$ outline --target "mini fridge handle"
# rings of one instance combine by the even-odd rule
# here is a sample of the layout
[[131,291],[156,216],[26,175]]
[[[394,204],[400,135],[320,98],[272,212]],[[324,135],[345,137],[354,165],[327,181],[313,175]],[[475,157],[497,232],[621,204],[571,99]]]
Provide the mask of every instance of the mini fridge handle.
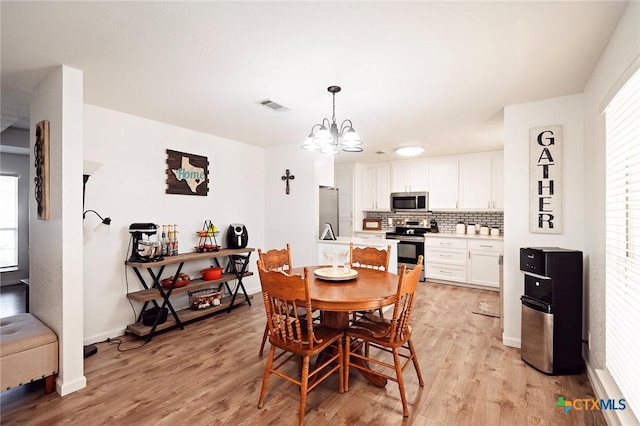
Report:
[[547,313],[551,313],[551,305],[549,304],[522,294],[521,299],[523,304],[533,309],[543,312]]

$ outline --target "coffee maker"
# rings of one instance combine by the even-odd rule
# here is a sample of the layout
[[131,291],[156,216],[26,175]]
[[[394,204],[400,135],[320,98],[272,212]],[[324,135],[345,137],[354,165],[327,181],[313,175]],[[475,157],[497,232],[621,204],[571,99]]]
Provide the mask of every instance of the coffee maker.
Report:
[[[161,244],[157,241],[149,241],[148,237],[157,234],[158,225],[151,223],[134,223],[129,226],[129,231],[132,236],[132,252],[128,262],[150,262],[162,260],[161,251]],[[143,238],[146,234],[147,239]]]

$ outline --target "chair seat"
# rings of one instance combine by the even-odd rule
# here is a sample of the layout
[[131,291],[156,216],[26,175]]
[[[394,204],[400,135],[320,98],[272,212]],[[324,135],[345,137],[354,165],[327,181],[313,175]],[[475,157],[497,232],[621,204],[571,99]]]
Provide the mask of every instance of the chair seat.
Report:
[[411,335],[411,326],[409,325],[402,340],[397,340],[392,343],[389,342],[389,337],[391,326],[391,321],[368,313],[359,320],[351,324],[351,326],[346,329],[346,333],[352,337],[361,338],[371,342],[389,347],[400,347],[407,342]]

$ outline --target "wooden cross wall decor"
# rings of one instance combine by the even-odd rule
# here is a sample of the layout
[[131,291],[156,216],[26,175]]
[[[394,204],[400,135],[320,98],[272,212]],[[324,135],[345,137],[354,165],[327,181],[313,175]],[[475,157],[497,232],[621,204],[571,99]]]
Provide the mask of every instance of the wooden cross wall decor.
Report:
[[281,178],[281,180],[286,181],[285,193],[288,194],[286,195],[290,194],[290,180],[296,179],[295,178],[295,176],[290,174],[290,170],[288,169],[285,170],[285,176],[284,174]]

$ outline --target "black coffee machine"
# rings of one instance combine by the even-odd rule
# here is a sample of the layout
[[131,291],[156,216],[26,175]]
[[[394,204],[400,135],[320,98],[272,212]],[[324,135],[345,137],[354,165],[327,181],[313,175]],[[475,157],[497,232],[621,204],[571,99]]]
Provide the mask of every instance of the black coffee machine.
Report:
[[430,233],[438,233],[439,231],[437,222],[435,219],[431,219],[430,222]]
[[150,262],[162,260],[161,251],[161,244],[157,241],[151,241],[144,239],[143,235],[151,236],[157,234],[158,225],[151,223],[134,223],[129,226],[129,231],[132,236],[132,252],[129,261],[132,262]]
[[227,233],[227,246],[232,249],[243,248],[247,247],[248,241],[248,233],[246,228],[244,224],[236,223],[232,223],[229,227]]

